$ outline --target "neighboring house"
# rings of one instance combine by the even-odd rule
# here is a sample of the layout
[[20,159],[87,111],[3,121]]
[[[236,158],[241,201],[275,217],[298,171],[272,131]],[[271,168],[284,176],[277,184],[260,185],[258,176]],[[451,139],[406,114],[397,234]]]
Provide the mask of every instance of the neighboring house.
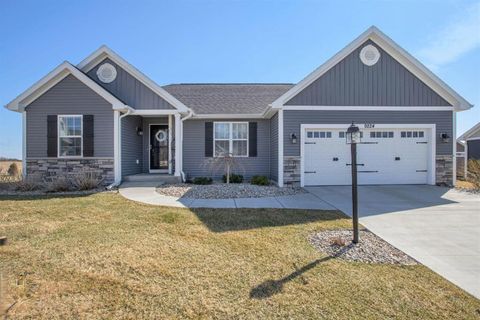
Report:
[[64,62],[5,107],[23,113],[23,157],[27,174],[36,173],[47,175],[91,169],[101,172],[108,182],[120,182],[124,176],[154,172],[191,177],[212,175],[211,160],[226,153],[233,153],[244,176],[266,175],[281,186],[289,184],[312,185],[341,185],[350,183],[349,149],[345,141],[345,129],[353,122],[360,125],[365,143],[359,146],[360,184],[453,184],[455,168],[455,113],[473,107],[469,103],[414,58],[375,27],[371,27],[346,47],[297,84],[174,84],[161,87],[104,45],[77,65]]
[[[457,146],[461,145],[461,148],[457,147],[457,158],[458,156],[457,164],[457,171],[463,170],[462,174],[465,178],[467,171],[467,164],[468,160],[480,160],[480,122],[473,127],[462,135],[457,139]],[[463,161],[463,164],[460,164],[460,161]]]

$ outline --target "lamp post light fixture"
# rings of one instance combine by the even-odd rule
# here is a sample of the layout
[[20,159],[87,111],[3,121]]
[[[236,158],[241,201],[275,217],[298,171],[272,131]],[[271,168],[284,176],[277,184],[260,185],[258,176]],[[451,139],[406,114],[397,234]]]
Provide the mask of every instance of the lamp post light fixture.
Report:
[[357,143],[361,143],[361,136],[360,129],[352,122],[346,133],[346,141],[351,147],[351,163],[352,185],[352,207],[353,229],[353,243],[359,243],[358,218],[358,200],[357,177],[357,151],[356,147]]

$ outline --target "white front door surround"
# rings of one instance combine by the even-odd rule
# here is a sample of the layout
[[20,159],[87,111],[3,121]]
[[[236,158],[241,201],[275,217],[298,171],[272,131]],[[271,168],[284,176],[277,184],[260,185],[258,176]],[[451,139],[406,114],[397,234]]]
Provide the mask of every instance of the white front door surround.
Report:
[[[367,143],[357,145],[358,155],[358,163],[363,164],[359,169],[359,184],[435,184],[435,167],[436,149],[435,124],[358,124],[364,135],[362,141]],[[301,186],[316,185],[349,185],[351,181],[351,168],[347,164],[351,163],[350,152],[350,146],[346,144],[344,133],[350,124],[301,124]],[[373,138],[372,133],[381,136]]]

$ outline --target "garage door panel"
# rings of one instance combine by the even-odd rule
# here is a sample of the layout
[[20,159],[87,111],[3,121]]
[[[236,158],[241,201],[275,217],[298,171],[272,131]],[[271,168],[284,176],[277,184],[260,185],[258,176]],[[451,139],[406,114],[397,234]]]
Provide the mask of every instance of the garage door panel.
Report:
[[[428,163],[431,137],[429,131],[425,129],[385,129],[363,129],[362,144],[357,145],[357,162],[362,165],[358,167],[358,178],[359,184],[423,184],[428,182]],[[304,151],[304,185],[346,185],[351,184],[351,167],[347,165],[350,161],[350,145],[347,145],[342,129],[306,129]]]

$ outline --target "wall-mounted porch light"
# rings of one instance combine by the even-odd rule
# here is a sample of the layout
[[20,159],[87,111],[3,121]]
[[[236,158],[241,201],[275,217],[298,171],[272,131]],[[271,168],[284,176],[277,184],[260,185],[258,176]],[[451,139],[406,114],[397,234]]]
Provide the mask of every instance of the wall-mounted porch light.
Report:
[[292,144],[296,144],[297,142],[297,137],[295,133],[292,133],[290,137],[291,137],[291,142]]
[[141,127],[137,127],[136,130],[138,136],[143,136],[143,129]]
[[441,133],[440,135],[443,143],[448,143],[450,140],[450,136],[446,133]]

